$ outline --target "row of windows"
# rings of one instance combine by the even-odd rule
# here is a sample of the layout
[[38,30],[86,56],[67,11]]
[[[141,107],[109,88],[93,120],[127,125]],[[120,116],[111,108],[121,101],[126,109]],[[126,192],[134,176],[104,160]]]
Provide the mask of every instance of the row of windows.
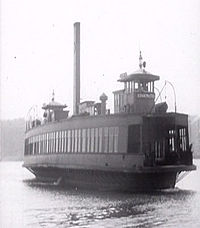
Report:
[[97,128],[77,129],[60,131],[52,132],[30,137],[25,140],[25,155],[31,154],[60,153],[73,153],[80,152],[78,153],[92,152],[99,153],[97,152],[111,153],[113,152],[118,153],[118,143],[119,127],[105,127],[103,128]]
[[[178,145],[176,146],[178,146],[180,150],[185,151],[187,150],[187,140],[186,129],[184,128],[179,128],[178,131],[178,136],[177,141]],[[170,151],[175,151],[176,144],[175,139],[176,141],[175,137],[176,131],[174,130],[169,130],[169,147]]]
[[154,92],[154,82],[143,82],[127,81],[129,82],[125,82],[124,87],[126,93],[131,93],[135,91],[153,92]]

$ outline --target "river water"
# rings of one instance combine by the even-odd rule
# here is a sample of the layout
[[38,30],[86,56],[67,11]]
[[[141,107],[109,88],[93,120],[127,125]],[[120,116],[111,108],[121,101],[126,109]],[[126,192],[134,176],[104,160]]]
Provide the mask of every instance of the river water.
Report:
[[[145,194],[143,193],[120,193],[94,192],[75,190],[64,189],[60,187],[56,186],[37,184],[33,181],[34,177],[30,172],[23,168],[21,162],[0,162],[0,228],[19,227],[85,227],[97,227],[101,228],[108,227],[165,227],[181,227],[200,227],[200,171],[196,171],[192,172],[177,184],[176,189]],[[200,160],[195,160],[195,164],[200,168]]]

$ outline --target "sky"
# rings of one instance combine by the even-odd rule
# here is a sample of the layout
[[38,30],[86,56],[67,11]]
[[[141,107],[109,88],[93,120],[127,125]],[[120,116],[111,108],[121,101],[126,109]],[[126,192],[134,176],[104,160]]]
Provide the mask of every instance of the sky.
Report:
[[[67,105],[72,115],[73,83],[73,25],[76,21],[81,23],[81,101],[88,100],[99,101],[99,96],[104,92],[108,97],[108,107],[113,110],[113,91],[124,87],[121,83],[117,82],[121,73],[132,73],[139,68],[139,53],[141,49],[143,58],[147,64],[146,70],[161,77],[160,81],[155,85],[160,90],[166,80],[171,82],[175,88],[177,111],[194,115],[200,115],[200,22],[199,18],[200,12],[200,0],[142,0],[138,1],[130,0],[43,0],[1,0],[1,48],[0,53],[1,57],[0,76],[0,119],[13,119],[27,116],[28,111],[35,105],[40,109],[43,103],[47,103],[51,100],[53,89],[55,93],[55,100]],[[174,110],[174,97],[172,87],[168,84],[162,95],[162,101],[167,101],[170,111]]]

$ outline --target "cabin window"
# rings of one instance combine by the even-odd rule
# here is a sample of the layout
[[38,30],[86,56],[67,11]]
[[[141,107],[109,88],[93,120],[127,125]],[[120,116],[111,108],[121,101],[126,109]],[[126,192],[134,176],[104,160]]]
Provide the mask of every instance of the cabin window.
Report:
[[64,151],[64,131],[60,131],[60,143],[61,141],[60,146],[60,152],[63,153]]
[[87,131],[87,152],[90,152],[90,128],[88,128]]
[[94,152],[94,147],[95,143],[94,136],[94,128],[92,128],[91,131],[91,145],[90,152]]
[[59,151],[59,132],[56,132],[56,153],[60,152]]
[[37,147],[37,136],[33,137],[35,138],[35,154],[39,153],[38,152]]
[[102,152],[102,141],[103,137],[102,132],[102,128],[99,128],[99,152]]
[[95,152],[98,152],[98,128],[95,128]]
[[28,137],[27,142],[27,144],[25,152],[26,155],[29,155],[30,153],[30,141]]
[[114,152],[116,152],[117,154],[118,150],[118,141],[119,129],[120,128],[116,127],[114,129]]
[[48,150],[50,154],[51,152],[51,143],[52,145],[51,137],[51,133],[48,133],[49,137],[48,136],[49,141],[48,139],[49,143],[49,149]]
[[74,131],[74,142],[75,140],[74,152],[77,152],[78,136],[78,131],[76,128]]
[[36,154],[37,152],[37,136],[33,136],[33,148],[34,146],[33,153]]
[[52,143],[52,149],[51,153],[54,153],[55,152],[54,145],[55,144],[54,139],[54,132],[52,132],[52,141],[51,139]]
[[175,130],[169,130],[169,152],[174,152],[175,150]]
[[48,133],[46,133],[46,153],[48,153]]
[[35,138],[31,137],[32,150],[32,152],[31,154],[33,155],[34,153],[34,139]]
[[45,134],[43,134],[43,153],[45,153],[46,148],[45,147],[46,143],[45,142]]
[[32,154],[36,153],[35,152],[35,146],[34,141],[34,137],[32,137],[32,143],[33,147]]
[[52,153],[52,133],[48,133],[49,135],[49,153]]
[[114,129],[115,128],[111,127],[109,129],[109,152],[112,153],[113,152],[114,144],[113,146],[114,142]]
[[50,153],[50,133],[47,133],[47,144],[48,144],[47,148],[47,152]]
[[108,132],[108,127],[105,127],[104,130],[104,152],[107,153],[108,151],[109,139],[108,135],[109,137]]
[[154,145],[155,157],[156,160],[160,160],[164,159],[165,155],[165,139],[159,141],[155,141]]
[[43,153],[45,153],[46,148],[45,147],[46,143],[45,142],[45,134],[43,134]]
[[25,155],[27,155],[27,139],[25,139],[24,154]]
[[40,152],[42,155],[43,151],[43,135],[41,133],[40,138]]
[[42,135],[39,135],[39,154],[43,153],[42,152]]
[[186,151],[187,149],[187,139],[186,132],[186,128],[180,128],[179,131],[179,147],[181,151]]
[[50,154],[51,152],[51,133],[48,133],[48,143],[49,141],[48,145],[49,143],[48,150]]
[[32,153],[32,138],[30,138],[30,156]]
[[82,152],[85,153],[86,151],[86,129],[82,129]]
[[45,135],[45,152],[48,153],[48,143],[47,132]]
[[45,151],[45,136],[46,135],[42,134],[42,152],[44,155]]
[[40,135],[38,135],[37,138],[37,154],[39,154],[40,147],[39,143],[40,137]]
[[43,153],[46,153],[46,134],[44,134],[44,139],[43,137],[44,144],[44,148]]
[[30,140],[30,154],[33,154],[33,137],[31,137]]
[[30,142],[31,142],[31,146],[30,153],[32,156],[33,152],[33,137],[31,137]]
[[58,133],[58,138],[59,144],[58,151],[60,154],[62,146],[62,140],[61,142],[62,138],[61,132],[62,133],[60,130]]
[[53,132],[49,133],[49,153],[52,153],[52,145],[53,139],[52,141],[53,136],[52,138],[52,133]]
[[34,145],[34,137],[32,137],[32,155],[34,155],[35,146]]
[[48,133],[48,153],[51,153],[51,133]]
[[71,139],[72,139],[71,144],[72,144],[71,148],[71,152],[74,152],[75,140],[74,141],[75,137],[75,132],[76,131],[72,130],[72,134]]
[[72,139],[71,130],[68,130],[68,139],[67,152],[71,152],[71,145]]
[[40,135],[38,135],[38,154],[40,154]]
[[60,152],[63,153],[64,151],[64,131],[60,131]]
[[34,154],[37,154],[37,136],[34,136]]
[[53,132],[53,153],[57,152],[56,151],[56,132]]
[[34,136],[34,154],[37,154],[38,153],[37,148],[37,136]]
[[62,131],[62,153],[66,152],[65,151],[64,146],[65,148],[65,131]]
[[128,153],[139,153],[140,151],[140,125],[130,125],[128,128]]
[[46,153],[48,153],[48,134],[46,132],[45,136],[46,134]]
[[78,132],[78,152],[81,152],[81,129],[79,129]]
[[64,142],[63,143],[63,152],[66,153],[67,151],[67,131],[62,132],[64,133],[63,138]]

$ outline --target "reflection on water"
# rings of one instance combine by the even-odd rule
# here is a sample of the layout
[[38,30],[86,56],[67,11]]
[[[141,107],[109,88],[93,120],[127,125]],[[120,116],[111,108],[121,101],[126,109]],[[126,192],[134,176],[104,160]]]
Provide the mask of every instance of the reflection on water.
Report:
[[[176,189],[156,192],[146,194],[142,193],[120,193],[94,192],[66,189],[57,186],[47,185],[40,183],[35,183],[33,175],[21,167],[22,163],[16,162],[2,162],[0,165],[0,227],[93,227],[200,227],[200,180],[200,174],[198,171],[191,173],[179,183]],[[200,165],[200,161],[196,161],[197,165]]]

